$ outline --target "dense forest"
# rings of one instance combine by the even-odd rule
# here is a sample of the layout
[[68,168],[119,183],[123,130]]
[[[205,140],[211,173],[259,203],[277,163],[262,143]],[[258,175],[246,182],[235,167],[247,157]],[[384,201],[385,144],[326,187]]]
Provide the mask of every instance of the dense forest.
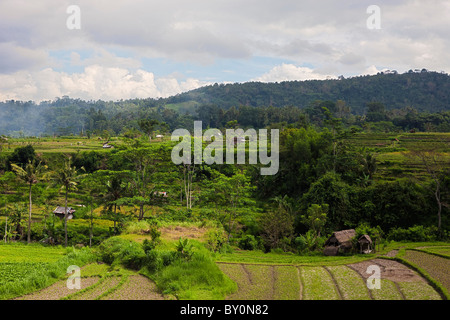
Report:
[[155,129],[162,131],[171,131],[177,128],[191,129],[193,120],[202,120],[205,127],[223,128],[230,126],[261,128],[277,124],[282,126],[304,121],[321,126],[321,108],[325,106],[337,117],[342,119],[346,125],[362,128],[370,127],[373,131],[400,130],[409,130],[443,132],[449,131],[450,77],[446,74],[424,71],[399,74],[394,72],[336,80],[298,81],[271,83],[217,84],[201,88],[165,99],[135,99],[116,101],[86,101],[64,97],[38,103],[31,101],[6,101],[0,103],[0,134],[17,137],[32,136],[46,136],[105,134],[116,135],[139,129],[139,119],[154,119],[163,125]]

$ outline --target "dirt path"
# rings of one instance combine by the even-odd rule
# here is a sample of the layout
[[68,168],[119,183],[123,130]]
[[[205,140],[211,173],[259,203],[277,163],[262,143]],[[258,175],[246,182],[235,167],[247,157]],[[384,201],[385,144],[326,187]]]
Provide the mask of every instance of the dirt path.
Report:
[[60,280],[48,287],[30,294],[14,299],[15,300],[58,300],[62,299],[81,300],[164,300],[164,296],[159,293],[154,282],[142,275],[128,270],[114,271],[109,270],[104,264],[101,265],[93,263],[83,267],[82,270],[85,276],[80,279],[80,289],[68,289],[66,279]]
[[[57,300],[67,296],[76,292],[78,289],[68,289],[66,280],[61,280],[48,287],[36,292],[20,297],[13,299],[16,300]],[[81,288],[78,290],[81,290],[96,284],[100,279],[100,277],[89,277],[87,278],[82,278],[80,282]]]
[[121,287],[117,290],[101,299],[103,300],[164,300],[163,296],[157,292],[156,285],[151,281],[147,278],[141,275],[133,275],[128,277],[128,281]]

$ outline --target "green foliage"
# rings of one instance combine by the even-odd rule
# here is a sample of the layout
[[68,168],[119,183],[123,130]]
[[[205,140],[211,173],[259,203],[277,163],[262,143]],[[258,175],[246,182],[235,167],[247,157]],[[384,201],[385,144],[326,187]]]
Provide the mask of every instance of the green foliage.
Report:
[[327,172],[311,185],[310,189],[303,196],[301,200],[303,209],[308,204],[328,205],[327,221],[330,229],[340,229],[348,222],[350,202],[349,196],[351,193],[351,186],[341,180],[340,175],[333,172]]
[[255,250],[260,249],[260,243],[256,237],[250,234],[246,234],[239,238],[238,241],[238,247],[244,250]]
[[325,225],[327,220],[328,204],[319,205],[317,204],[311,204],[307,210],[307,214],[301,216],[301,222],[309,227],[313,232],[319,236],[322,230]]
[[226,244],[227,240],[223,230],[218,228],[213,228],[208,231],[206,237],[207,237],[205,246],[210,250],[214,252],[220,251]]
[[33,146],[31,145],[26,145],[28,146],[20,147],[16,148],[8,157],[7,161],[8,159],[9,169],[12,163],[16,164],[21,167],[25,167],[26,164],[30,162],[36,161],[36,154]]
[[421,225],[415,225],[406,229],[404,228],[394,228],[389,231],[387,238],[390,240],[396,241],[415,242],[419,242],[436,241],[438,238],[438,231],[435,226],[425,227]]
[[309,230],[303,235],[302,234],[295,238],[294,242],[295,246],[299,253],[310,253],[316,251],[321,251],[323,248],[326,238],[317,236],[317,233],[316,233],[313,229]]
[[179,299],[193,299],[191,300],[204,299],[208,300],[215,299],[224,299],[226,295],[236,290],[236,284],[221,272],[207,249],[201,245],[196,243],[192,244],[196,249],[192,255],[190,260],[178,259],[173,262],[155,275],[154,278],[159,289],[165,294],[170,294],[174,295]]
[[264,243],[264,246],[269,249],[280,248],[286,250],[293,236],[294,228],[294,217],[282,208],[278,208],[270,211],[261,215],[260,220],[260,224],[261,232],[260,236]]
[[149,229],[150,237],[151,235],[151,240],[145,239],[143,241],[143,249],[146,254],[150,251],[155,249],[161,242],[161,241],[160,237],[161,233],[155,226],[151,226]]
[[180,258],[184,260],[188,261],[192,258],[193,252],[193,247],[189,239],[188,238],[184,239],[182,239],[181,236],[176,244],[176,250]]
[[119,264],[131,269],[139,270],[142,266],[145,260],[146,255],[141,245],[133,241],[124,239],[119,237],[111,237],[100,244],[99,249],[100,256],[103,261],[111,265],[115,265]]
[[[0,286],[0,300],[10,299],[19,296],[39,290],[49,286],[66,274],[68,266],[73,265],[81,267],[91,262],[95,261],[96,257],[91,250],[87,249],[77,250],[71,249],[63,256],[59,254],[55,257],[55,253],[62,249],[49,248],[38,245],[21,245],[18,249],[18,245],[2,245],[0,248],[1,251],[5,247],[10,247],[16,250],[8,256],[8,260],[23,261],[15,263],[25,264],[23,266],[17,265],[12,268],[18,272],[23,271],[21,276]],[[35,260],[34,254],[39,257],[40,267],[36,267],[36,262],[28,262]],[[23,269],[26,264],[33,268],[28,268],[26,273]],[[48,253],[53,252],[53,255]],[[28,264],[33,263],[33,265]]]

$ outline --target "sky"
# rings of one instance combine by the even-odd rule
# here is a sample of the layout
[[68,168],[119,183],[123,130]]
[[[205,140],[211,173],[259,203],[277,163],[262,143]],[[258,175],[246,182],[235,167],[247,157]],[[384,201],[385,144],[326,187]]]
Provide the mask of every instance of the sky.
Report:
[[69,0],[0,0],[0,100],[46,101],[65,96],[87,100],[117,101],[121,99],[166,97],[214,83],[241,83],[250,81],[277,82],[292,80],[327,79],[372,74],[385,70],[397,70],[400,74],[414,68],[450,73],[450,0],[370,0],[332,1],[268,0],[166,0],[162,1],[136,0]]

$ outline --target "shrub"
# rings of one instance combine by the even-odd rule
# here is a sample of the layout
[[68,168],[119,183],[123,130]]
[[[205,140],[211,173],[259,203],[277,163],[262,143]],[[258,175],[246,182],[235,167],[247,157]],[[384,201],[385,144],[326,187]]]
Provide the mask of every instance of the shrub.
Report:
[[155,276],[155,280],[159,289],[166,294],[173,294],[179,299],[205,300],[218,299],[224,299],[226,295],[236,290],[236,284],[222,272],[211,257],[211,253],[199,243],[194,242],[190,245],[196,246],[194,251],[189,261],[177,259],[168,266],[164,268]]
[[192,258],[193,252],[193,246],[190,242],[190,240],[186,238],[184,240],[180,237],[178,242],[176,244],[176,248],[178,255],[180,258],[188,261]]
[[226,242],[226,237],[222,229],[212,229],[207,232],[207,234],[206,247],[211,251],[215,252],[220,251],[223,246]]
[[103,242],[99,247],[101,259],[106,263],[111,265],[120,264],[125,267],[137,270],[141,268],[146,260],[146,255],[141,245],[138,243],[118,237],[111,237]]
[[245,235],[243,235],[238,241],[238,247],[244,250],[257,250],[259,247],[259,242],[253,235],[247,234]]
[[150,224],[146,221],[144,220],[140,220],[142,221],[137,221],[129,222],[125,227],[123,232],[126,234],[138,234],[142,233],[143,230],[147,230],[150,228]]
[[421,225],[416,225],[407,229],[399,228],[395,228],[390,231],[388,235],[389,240],[399,241],[418,242],[435,241],[437,238],[437,228],[433,226],[427,228]]
[[300,253],[308,251],[313,252],[311,251],[321,250],[323,247],[325,243],[326,239],[325,237],[318,237],[315,233],[315,231],[311,229],[304,235],[299,235],[294,241],[296,248]]

